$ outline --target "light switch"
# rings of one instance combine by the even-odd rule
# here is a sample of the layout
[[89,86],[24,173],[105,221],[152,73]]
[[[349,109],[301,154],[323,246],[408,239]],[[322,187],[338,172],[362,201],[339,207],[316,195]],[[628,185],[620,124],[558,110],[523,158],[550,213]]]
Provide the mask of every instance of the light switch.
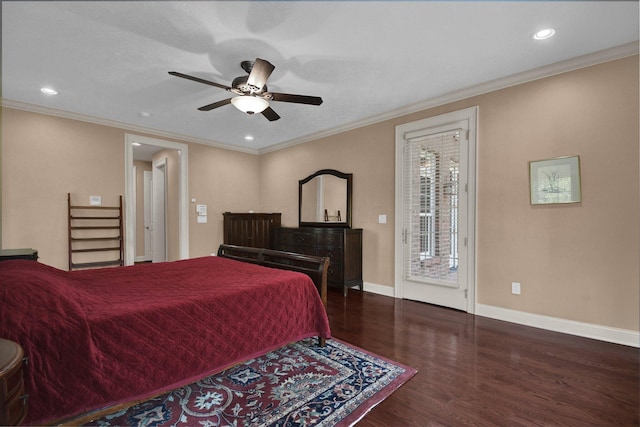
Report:
[[521,293],[521,283],[517,282],[512,282],[512,294],[516,295],[520,295]]
[[197,217],[197,223],[207,223],[207,216],[203,216],[199,215]]
[[386,214],[381,214],[378,216],[378,220],[379,224],[386,224],[387,222],[387,218]]
[[101,196],[90,196],[90,206],[101,206]]

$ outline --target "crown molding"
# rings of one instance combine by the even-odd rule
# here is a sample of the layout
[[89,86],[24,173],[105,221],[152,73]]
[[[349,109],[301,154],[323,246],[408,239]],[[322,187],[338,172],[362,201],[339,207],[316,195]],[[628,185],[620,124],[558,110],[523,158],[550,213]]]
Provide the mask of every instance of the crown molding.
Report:
[[259,154],[258,150],[228,145],[212,140],[208,140],[146,127],[82,114],[52,108],[3,98],[0,101],[0,105],[4,107],[58,117],[121,129],[127,131],[141,133],[155,137],[174,140],[181,142],[187,142],[215,147],[217,148],[241,152],[255,155]]
[[567,72],[639,54],[639,40],[629,43],[512,75],[458,90],[424,101],[327,130],[307,135],[257,150],[244,147],[228,145],[212,140],[202,139],[122,122],[95,117],[7,99],[0,99],[2,107],[11,108],[87,122],[160,137],[199,144],[256,155],[266,154],[359,128],[422,111],[465,99]]
[[340,133],[433,108],[476,96],[564,73],[639,54],[640,45],[639,40],[622,45],[548,65],[458,90],[424,101],[361,120],[328,130],[316,133],[261,149],[258,153],[263,154],[280,150]]

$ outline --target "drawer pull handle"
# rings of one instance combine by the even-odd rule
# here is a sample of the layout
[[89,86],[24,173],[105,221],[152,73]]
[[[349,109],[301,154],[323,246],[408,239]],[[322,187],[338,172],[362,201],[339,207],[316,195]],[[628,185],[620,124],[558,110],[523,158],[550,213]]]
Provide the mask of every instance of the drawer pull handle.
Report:
[[23,357],[22,361],[25,366],[27,366],[29,362],[29,358],[26,356],[24,357]]
[[25,395],[22,395],[18,398],[21,399],[23,402],[23,406],[26,406],[29,398],[29,395],[27,394],[23,394]]

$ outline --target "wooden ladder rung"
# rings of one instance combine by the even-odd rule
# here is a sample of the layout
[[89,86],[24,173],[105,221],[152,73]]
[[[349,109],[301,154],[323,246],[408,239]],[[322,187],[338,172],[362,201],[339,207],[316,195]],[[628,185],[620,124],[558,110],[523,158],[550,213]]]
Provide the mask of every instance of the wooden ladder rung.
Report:
[[72,249],[72,253],[82,253],[93,252],[114,251],[119,251],[121,247],[106,247],[102,248],[97,248],[77,249]]
[[98,229],[102,230],[113,229],[118,229],[121,227],[119,226],[73,226],[69,229],[74,230],[94,230]]
[[119,220],[122,219],[118,216],[71,216],[70,219],[73,220]]
[[86,206],[79,205],[75,206],[69,206],[70,209],[87,210],[118,210],[121,208],[118,206]]
[[71,241],[106,241],[119,240],[123,239],[119,236],[114,236],[116,237],[93,237],[79,238],[73,237],[72,236]]

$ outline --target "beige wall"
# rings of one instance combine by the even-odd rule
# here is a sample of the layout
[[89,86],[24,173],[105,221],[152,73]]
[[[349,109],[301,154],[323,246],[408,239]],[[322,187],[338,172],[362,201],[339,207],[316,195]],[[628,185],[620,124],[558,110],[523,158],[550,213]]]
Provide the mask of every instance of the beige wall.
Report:
[[[483,98],[480,114],[480,130],[478,212],[478,266],[479,302],[492,305],[557,317],[635,330],[639,328],[639,210],[638,57],[633,57],[489,94]],[[582,203],[562,206],[532,206],[528,204],[528,184],[527,161],[565,155],[579,155],[581,161]],[[509,293],[511,280],[522,282],[523,296],[514,296]]]
[[14,248],[29,247],[37,249],[42,262],[66,269],[68,265],[67,193],[71,193],[73,203],[88,205],[90,195],[101,195],[103,205],[117,205],[117,197],[123,193],[124,183],[124,153],[122,132],[116,129],[42,115],[7,109],[3,109],[2,120],[2,172],[3,178],[2,197],[3,201],[2,228],[3,248]]
[[[218,246],[223,242],[223,212],[229,211],[238,212],[258,211],[260,207],[260,200],[257,183],[259,178],[259,167],[258,156],[215,148],[202,145],[192,144],[189,148],[189,185],[190,199],[195,198],[197,202],[191,204],[189,209],[190,249],[190,257],[208,255],[217,251]],[[206,225],[197,223],[196,204],[203,204],[207,205],[208,212]]]
[[[101,195],[105,204],[117,204],[117,197],[124,194],[124,154],[125,130],[67,119],[7,108],[2,108],[2,217],[2,248],[17,248],[30,247],[38,250],[41,262],[63,269],[68,267],[67,236],[67,193],[71,191],[73,199],[88,204],[90,195]],[[190,206],[189,252],[191,257],[207,255],[215,251],[222,240],[222,212],[229,210],[257,210],[259,203],[257,183],[258,177],[258,156],[189,143],[189,199],[196,198],[209,207],[209,223],[196,225],[195,205]]]
[[[395,126],[444,113],[474,106],[479,106],[477,178],[477,298],[479,303],[538,314],[638,331],[639,317],[639,239],[638,60],[636,56],[551,77],[365,127],[260,156],[260,194],[264,211],[283,211],[283,224],[297,226],[297,181],[319,169],[332,168],[354,174],[353,227],[364,229],[364,282],[394,287],[394,234]],[[528,196],[528,161],[566,155],[579,155],[581,159],[583,200],[581,204],[562,206],[530,206]],[[511,295],[511,281],[522,283],[522,295]],[[377,224],[378,214],[387,214],[388,224]]]

